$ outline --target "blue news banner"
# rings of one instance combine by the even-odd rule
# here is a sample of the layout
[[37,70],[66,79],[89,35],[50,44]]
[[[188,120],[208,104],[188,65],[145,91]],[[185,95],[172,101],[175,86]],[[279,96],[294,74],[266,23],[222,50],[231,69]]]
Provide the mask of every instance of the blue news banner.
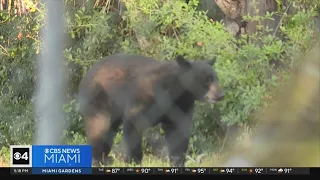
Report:
[[[10,173],[13,174],[50,174],[93,174],[92,167],[92,147],[88,145],[12,145],[10,148]],[[222,167],[194,168],[187,167],[181,168],[166,167],[152,168],[135,168],[131,167],[117,168],[110,168],[107,167],[101,168],[94,169],[94,174],[168,174],[210,174],[214,175],[233,174],[246,175],[253,174],[260,175],[291,174],[308,175],[311,171],[320,173],[320,168],[315,169],[303,168],[276,168],[272,167],[266,168],[245,168],[247,167],[229,168]],[[0,173],[5,171],[3,169]]]
[[[11,167],[32,167],[32,174],[92,174],[92,147],[88,145],[34,145],[30,146],[15,146],[11,147]],[[28,149],[29,158],[27,158],[26,152]]]

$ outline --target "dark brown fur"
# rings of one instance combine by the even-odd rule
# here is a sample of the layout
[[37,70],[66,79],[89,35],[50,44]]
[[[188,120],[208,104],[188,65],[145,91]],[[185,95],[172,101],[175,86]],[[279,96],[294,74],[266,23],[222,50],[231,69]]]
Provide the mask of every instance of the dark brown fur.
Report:
[[89,143],[93,145],[93,159],[99,161],[103,160],[103,153],[109,154],[112,145],[113,139],[120,125],[123,123],[123,130],[124,140],[126,147],[126,162],[132,162],[141,163],[142,158],[141,141],[142,132],[147,128],[162,122],[169,148],[170,160],[172,166],[183,166],[191,131],[193,109],[195,100],[206,100],[212,103],[221,100],[224,95],[218,84],[218,79],[216,74],[212,68],[212,64],[201,61],[187,62],[182,57],[178,57],[175,61],[157,61],[146,57],[134,55],[117,54],[105,58],[92,67],[80,83],[79,94],[80,112],[84,117],[86,125],[86,131]]

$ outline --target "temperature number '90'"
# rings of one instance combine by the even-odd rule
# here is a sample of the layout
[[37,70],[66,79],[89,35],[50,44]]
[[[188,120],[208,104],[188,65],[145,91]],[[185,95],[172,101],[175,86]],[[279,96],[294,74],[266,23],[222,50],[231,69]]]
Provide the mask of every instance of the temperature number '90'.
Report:
[[145,173],[145,174],[149,173],[151,169],[149,168],[142,168],[141,171],[141,173]]

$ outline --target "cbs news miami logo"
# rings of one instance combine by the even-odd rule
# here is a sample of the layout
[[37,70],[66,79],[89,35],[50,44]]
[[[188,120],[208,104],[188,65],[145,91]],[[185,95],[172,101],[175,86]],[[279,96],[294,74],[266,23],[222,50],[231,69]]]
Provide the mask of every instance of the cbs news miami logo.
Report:
[[10,145],[10,167],[38,167],[36,168],[51,167],[55,168],[58,167],[80,167],[82,168],[87,167],[91,168],[92,164],[92,147],[89,145]]

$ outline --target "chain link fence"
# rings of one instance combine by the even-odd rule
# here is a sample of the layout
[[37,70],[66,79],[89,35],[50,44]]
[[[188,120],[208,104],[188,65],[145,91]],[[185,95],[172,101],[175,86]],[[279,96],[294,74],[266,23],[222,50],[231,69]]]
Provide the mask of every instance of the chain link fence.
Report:
[[[86,129],[89,142],[94,146],[93,155],[97,160],[109,153],[116,133],[122,121],[124,122],[124,140],[126,145],[128,160],[132,159],[139,163],[142,157],[141,142],[142,131],[148,127],[152,127],[159,121],[163,122],[163,128],[166,133],[165,137],[167,141],[172,166],[183,166],[185,153],[188,147],[188,140],[191,134],[193,100],[203,98],[207,93],[214,94],[216,99],[210,97],[206,101],[213,102],[219,100],[221,93],[214,79],[206,79],[211,75],[205,72],[212,72],[210,65],[206,65],[202,62],[197,63],[188,70],[188,63],[179,60],[166,63],[151,61],[147,59],[142,61],[131,57],[124,65],[120,58],[109,59],[107,64],[98,64],[93,69],[98,68],[96,72],[88,75],[87,86],[96,86],[100,82],[93,92],[82,92],[79,102],[83,104],[82,113],[86,119]],[[277,100],[277,105],[273,106],[269,113],[262,116],[262,123],[253,139],[253,146],[249,149],[231,149],[236,152],[224,165],[229,166],[319,166],[319,79],[319,46],[317,46],[306,59],[305,64],[300,72],[295,75],[291,83],[286,87],[284,92]],[[39,72],[38,77],[37,101],[35,109],[37,113],[36,134],[34,144],[61,144],[60,138],[65,127],[64,116],[62,110],[66,84],[66,79],[63,66],[64,21],[63,16],[63,1],[53,0],[46,0],[47,9],[46,26],[44,33],[44,47],[42,55],[38,59]],[[107,78],[109,73],[117,76],[109,77],[114,86],[101,82]],[[173,74],[166,74],[171,67],[172,73],[180,74],[175,78],[167,79]],[[193,76],[201,74],[201,78],[195,81]],[[156,63],[158,69],[151,69]],[[132,77],[133,74],[139,74],[140,77]],[[121,80],[125,80],[126,84],[121,84]],[[143,73],[142,66],[147,67]],[[116,63],[109,67],[108,63]],[[149,74],[152,70],[156,75]],[[165,81],[159,81],[159,77]],[[133,98],[143,98],[138,100]]]
[[[84,95],[85,97],[94,96],[93,99],[88,99],[84,115],[86,117],[88,110],[90,115],[87,125],[87,135],[91,141],[95,153],[108,154],[110,151],[114,137],[118,130],[120,123],[114,122],[123,118],[124,126],[124,141],[126,145],[128,158],[132,158],[136,162],[140,162],[142,157],[141,142],[142,131],[148,127],[152,127],[159,121],[163,122],[163,127],[166,132],[165,138],[169,146],[170,158],[174,166],[184,166],[184,156],[187,150],[189,139],[191,134],[192,116],[194,104],[194,100],[207,97],[210,102],[218,101],[222,93],[218,86],[216,74],[212,70],[212,66],[203,62],[197,62],[192,68],[184,59],[178,58],[176,62],[166,63],[166,65],[157,69],[149,69],[155,71],[151,74],[148,72],[138,73],[142,67],[149,64],[151,68],[156,64],[160,63],[148,59],[144,62],[137,61],[136,68],[123,76],[131,76],[137,73],[140,77],[133,79],[122,79],[127,83],[126,90],[119,88],[114,90],[112,86],[109,93],[101,96],[100,92]],[[38,56],[38,78],[36,95],[37,99],[35,106],[36,116],[36,127],[34,144],[61,144],[61,136],[66,128],[62,109],[67,79],[63,63],[64,25],[64,6],[63,1],[48,0],[44,2],[46,6],[46,25],[42,33],[44,41],[42,54]],[[154,103],[149,103],[139,102],[137,105],[133,98],[139,98],[143,95]],[[166,76],[170,78],[173,74],[167,74],[163,72],[174,72],[180,69],[184,71],[176,78],[166,79]],[[104,78],[103,74],[113,70],[109,69],[100,74],[96,74],[96,78]],[[164,80],[160,87],[156,84],[160,79]],[[194,79],[194,75],[201,75],[200,79]],[[112,98],[113,94],[113,90],[117,91],[117,95]],[[109,108],[108,112],[100,108]],[[156,93],[151,99],[152,94],[148,93]],[[135,62],[133,57],[130,62]],[[128,67],[124,72],[132,68]],[[180,67],[175,67],[178,63]],[[152,85],[156,87],[147,87]],[[148,94],[139,94],[140,92]],[[91,100],[97,101],[92,103]]]

